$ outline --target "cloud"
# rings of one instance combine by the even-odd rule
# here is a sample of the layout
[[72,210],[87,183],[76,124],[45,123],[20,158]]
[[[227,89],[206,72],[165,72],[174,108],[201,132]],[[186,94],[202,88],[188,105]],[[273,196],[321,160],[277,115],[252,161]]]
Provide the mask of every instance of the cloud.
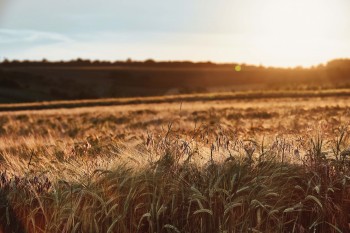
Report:
[[0,44],[5,44],[20,45],[22,46],[26,44],[29,45],[42,44],[64,43],[70,42],[74,41],[72,39],[68,37],[58,33],[47,32],[30,30],[10,29],[1,29],[0,27]]
[[8,0],[0,0],[0,24],[1,26],[2,19],[5,13],[7,6],[6,6],[8,2]]

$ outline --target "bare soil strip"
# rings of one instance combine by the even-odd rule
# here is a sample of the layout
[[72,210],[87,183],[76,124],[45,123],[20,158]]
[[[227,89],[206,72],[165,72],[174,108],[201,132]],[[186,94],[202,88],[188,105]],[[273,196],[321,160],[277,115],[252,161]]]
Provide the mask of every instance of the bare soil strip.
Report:
[[39,102],[16,104],[0,104],[0,111],[12,111],[35,110],[66,108],[76,108],[85,107],[106,106],[127,105],[146,104],[191,102],[200,101],[207,101],[234,100],[270,99],[287,98],[313,98],[336,97],[350,97],[350,89],[330,89],[332,90],[308,91],[268,91],[258,92],[260,91],[244,92],[218,93],[196,94],[166,96],[125,98],[102,99],[84,100],[62,101]]

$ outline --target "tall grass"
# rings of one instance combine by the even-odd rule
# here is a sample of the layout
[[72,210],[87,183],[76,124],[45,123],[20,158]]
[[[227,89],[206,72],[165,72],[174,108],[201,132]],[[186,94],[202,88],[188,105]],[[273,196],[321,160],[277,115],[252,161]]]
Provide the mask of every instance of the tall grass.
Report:
[[265,139],[260,142],[242,139],[223,131],[209,132],[207,128],[201,127],[186,135],[180,134],[169,125],[166,131],[157,134],[151,132],[140,142],[131,147],[111,137],[100,138],[90,137],[80,142],[75,141],[45,145],[35,143],[1,149],[2,169],[0,176],[0,223],[2,232],[202,232],[349,232],[350,214],[350,166],[348,149],[349,141],[347,131],[342,129],[336,138],[326,140],[322,134],[310,139],[297,140],[285,138]]

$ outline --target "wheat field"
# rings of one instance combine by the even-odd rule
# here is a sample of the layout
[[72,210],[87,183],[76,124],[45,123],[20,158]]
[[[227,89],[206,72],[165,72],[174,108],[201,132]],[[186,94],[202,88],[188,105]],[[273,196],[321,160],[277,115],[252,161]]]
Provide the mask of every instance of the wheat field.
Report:
[[36,110],[5,111],[0,114],[0,232],[223,232],[350,232],[350,141],[349,137],[350,103],[347,96],[289,96],[281,98],[277,95],[264,98],[241,98],[214,100],[198,99],[152,103],[144,101],[115,106],[93,106]]

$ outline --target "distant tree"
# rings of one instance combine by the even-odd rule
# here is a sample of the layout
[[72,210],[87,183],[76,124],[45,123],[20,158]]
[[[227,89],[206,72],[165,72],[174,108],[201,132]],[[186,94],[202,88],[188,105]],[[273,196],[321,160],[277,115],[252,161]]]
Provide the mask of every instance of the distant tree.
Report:
[[146,64],[152,64],[157,63],[152,59],[148,59],[143,62]]

